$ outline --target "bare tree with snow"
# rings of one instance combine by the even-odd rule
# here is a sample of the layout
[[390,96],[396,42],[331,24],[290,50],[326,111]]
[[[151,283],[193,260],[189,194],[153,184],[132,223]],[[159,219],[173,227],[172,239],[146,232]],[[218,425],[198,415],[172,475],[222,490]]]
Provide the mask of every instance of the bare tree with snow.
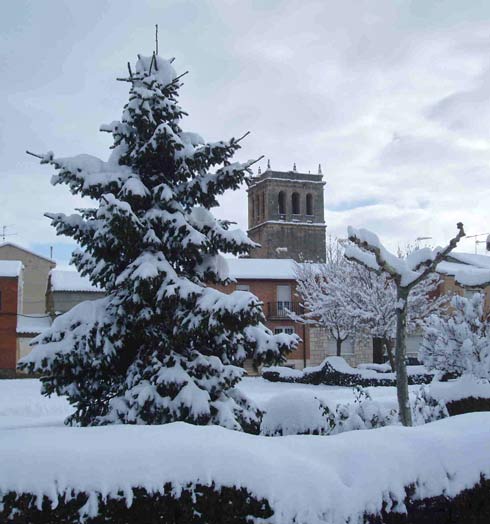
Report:
[[[341,355],[342,343],[349,337],[360,333],[369,335],[380,340],[386,349],[393,371],[395,367],[393,349],[393,342],[396,332],[396,306],[397,296],[396,287],[390,276],[384,273],[376,274],[365,267],[348,260],[344,256],[344,249],[338,240],[332,238],[327,245],[326,264],[296,264],[297,289],[306,312],[300,317],[296,315],[294,319],[325,327],[336,341],[337,355]],[[408,298],[407,326],[409,333],[415,332],[431,314],[442,314],[448,301],[446,296],[437,297],[436,292],[440,278],[435,272],[417,285]]]
[[348,234],[351,245],[346,246],[345,255],[348,259],[360,264],[370,270],[380,274],[386,274],[394,283],[396,287],[396,355],[397,393],[401,423],[406,426],[412,426],[412,420],[408,390],[408,382],[406,364],[406,344],[408,303],[410,292],[421,282],[434,272],[438,264],[445,259],[456,246],[461,238],[465,235],[462,223],[457,223],[458,233],[444,249],[438,248],[434,250],[427,248],[415,250],[403,259],[393,254],[386,249],[375,234],[365,229],[348,228]]

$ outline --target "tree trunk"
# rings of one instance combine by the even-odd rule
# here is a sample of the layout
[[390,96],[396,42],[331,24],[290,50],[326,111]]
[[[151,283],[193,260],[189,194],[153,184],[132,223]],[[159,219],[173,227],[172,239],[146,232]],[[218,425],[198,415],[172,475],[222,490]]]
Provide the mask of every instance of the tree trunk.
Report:
[[383,345],[386,349],[386,350],[391,368],[394,373],[396,370],[395,355],[394,357],[392,341],[391,340],[387,338],[383,338],[382,341]]
[[337,356],[341,356],[341,353],[342,339],[338,338],[336,340],[336,352]]
[[408,388],[408,380],[406,362],[406,331],[407,309],[407,301],[409,290],[401,287],[397,285],[397,297],[398,301],[396,311],[396,318],[397,322],[396,331],[396,352],[395,357],[397,385],[397,395],[399,408],[400,420],[404,426],[412,426],[412,420],[411,411]]

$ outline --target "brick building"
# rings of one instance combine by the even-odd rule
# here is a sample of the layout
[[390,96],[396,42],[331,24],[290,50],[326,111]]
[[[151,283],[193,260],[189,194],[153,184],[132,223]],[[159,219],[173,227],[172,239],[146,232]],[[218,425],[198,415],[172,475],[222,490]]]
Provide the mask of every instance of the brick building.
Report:
[[15,368],[17,360],[17,313],[22,310],[23,265],[19,260],[0,260],[0,370],[11,370]]
[[0,245],[0,260],[21,261],[24,267],[23,278],[23,290],[22,313],[28,315],[43,315],[46,310],[45,299],[49,272],[57,265],[53,260],[14,243],[8,242]]
[[15,372],[16,365],[19,359],[30,352],[29,344],[31,340],[50,325],[50,319],[46,312],[46,292],[48,276],[51,269],[55,267],[55,262],[18,245],[10,243],[0,244],[0,375],[10,375]]

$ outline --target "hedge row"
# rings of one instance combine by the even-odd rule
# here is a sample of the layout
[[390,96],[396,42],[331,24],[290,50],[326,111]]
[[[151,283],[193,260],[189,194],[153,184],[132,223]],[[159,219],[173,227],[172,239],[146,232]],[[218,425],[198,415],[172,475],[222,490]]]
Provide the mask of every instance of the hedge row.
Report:
[[405,505],[408,513],[403,514],[386,511],[386,503],[381,515],[377,516],[366,516],[364,520],[365,524],[488,524],[490,520],[490,480],[482,477],[479,484],[470,489],[465,490],[452,499],[443,495],[414,501],[414,486],[406,489]]
[[[150,494],[141,488],[132,490],[134,498],[130,507],[126,506],[126,500],[121,492],[120,498],[110,498],[106,500],[98,495],[99,515],[82,521],[87,524],[248,524],[257,519],[267,519],[274,515],[267,500],[254,498],[245,488],[205,486],[199,485],[182,490],[177,497],[173,491],[171,484],[166,484],[163,494],[157,493]],[[420,500],[414,500],[415,487],[407,487],[405,502],[407,514],[391,513],[386,502],[381,514],[376,516],[365,514],[364,524],[488,524],[490,520],[490,481],[482,478],[479,484],[464,491],[454,498],[450,499],[443,495]],[[80,494],[68,500],[60,496],[57,507],[53,508],[50,500],[45,497],[38,508],[37,497],[31,494],[22,494],[18,496],[10,491],[4,497],[0,512],[0,522],[19,524],[76,524],[82,522],[80,510],[87,504],[89,498],[87,494]],[[294,524],[286,522],[282,524]]]
[[[293,375],[289,377],[287,373],[283,374],[275,369],[269,371],[265,369],[262,374],[263,378],[272,382],[293,382],[317,385],[322,384],[326,385],[345,386],[349,387],[358,386],[364,387],[377,386],[396,386],[396,379],[393,378],[383,377],[383,373],[379,373],[380,377],[364,376],[362,372],[352,373],[337,369],[327,360],[319,368],[315,368],[311,371],[307,369],[299,376]],[[433,378],[433,374],[412,374],[408,376],[408,381],[410,385],[416,385],[427,384],[431,382]],[[370,371],[369,375],[375,372]]]
[[[459,400],[455,400],[446,402],[446,407],[450,416],[453,416],[467,413],[474,412],[490,411],[490,398],[471,397],[467,397]],[[488,522],[490,523],[490,518]]]
[[44,497],[40,505],[34,494],[17,494],[13,491],[6,494],[0,504],[0,522],[16,524],[77,524],[81,522],[85,524],[100,524],[104,523],[119,524],[249,524],[253,518],[266,519],[274,514],[267,501],[254,498],[246,488],[206,486],[202,485],[188,486],[176,495],[171,484],[166,484],[162,493],[148,493],[144,488],[134,488],[132,504],[128,507],[123,493],[117,498],[104,498],[99,494],[97,498],[98,506],[98,516],[82,520],[81,511],[85,505],[94,503],[87,494],[81,493],[66,501],[64,495],[60,495],[54,509],[51,499]]

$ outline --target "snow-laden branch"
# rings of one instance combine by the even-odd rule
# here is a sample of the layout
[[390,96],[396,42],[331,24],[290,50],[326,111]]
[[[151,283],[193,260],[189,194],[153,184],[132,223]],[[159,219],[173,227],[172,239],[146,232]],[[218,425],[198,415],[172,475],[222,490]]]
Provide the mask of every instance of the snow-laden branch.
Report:
[[348,231],[349,240],[355,245],[346,246],[345,255],[349,260],[355,261],[376,272],[383,271],[391,276],[402,288],[411,289],[435,270],[438,264],[444,260],[457,245],[460,240],[465,234],[462,223],[457,223],[458,233],[448,244],[444,249],[438,248],[434,249],[426,248],[413,251],[410,255],[403,259],[389,252],[383,245],[377,235],[366,229],[357,229],[349,226]]

